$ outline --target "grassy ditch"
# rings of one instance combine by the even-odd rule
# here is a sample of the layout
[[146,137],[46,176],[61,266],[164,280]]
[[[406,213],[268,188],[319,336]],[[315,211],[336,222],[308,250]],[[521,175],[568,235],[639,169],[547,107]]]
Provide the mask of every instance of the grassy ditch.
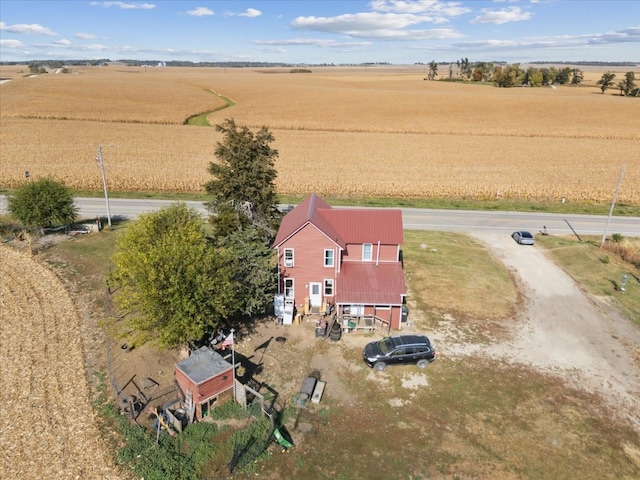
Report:
[[[626,239],[620,238],[616,241],[609,240],[600,248],[601,238],[587,237],[581,242],[573,237],[539,236],[537,242],[546,249],[555,261],[579,284],[595,296],[606,298],[627,317],[633,320],[636,325],[640,328],[640,268],[637,263],[640,258],[640,239]],[[627,275],[624,293],[621,288],[623,275]],[[623,261],[624,257],[630,261]]]

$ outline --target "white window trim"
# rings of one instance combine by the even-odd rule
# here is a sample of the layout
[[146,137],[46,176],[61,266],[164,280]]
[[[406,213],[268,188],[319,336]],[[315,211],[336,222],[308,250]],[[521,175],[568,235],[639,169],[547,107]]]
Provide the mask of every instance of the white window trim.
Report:
[[[331,249],[324,249],[324,254],[323,261],[324,267],[330,268],[335,266],[335,250]],[[330,258],[331,262],[327,263],[328,258],[327,255],[328,252],[331,252],[332,254]]]
[[[285,248],[284,250],[284,254],[283,259],[284,257],[284,263],[285,267],[290,268],[294,267],[294,257],[295,259],[294,253],[294,249],[292,248]],[[291,251],[291,257],[289,260],[287,257],[287,253]]]
[[[284,283],[284,290],[285,298],[290,299],[295,297],[295,283],[293,278],[285,278]],[[290,291],[291,289],[291,295],[288,296],[287,293],[288,288],[287,287],[287,282],[291,283]]]
[[[362,246],[362,261],[372,261],[373,259],[373,244],[369,243],[363,243]],[[365,251],[365,246],[369,246],[370,248],[369,254],[370,254],[368,259],[365,255],[366,249]]]

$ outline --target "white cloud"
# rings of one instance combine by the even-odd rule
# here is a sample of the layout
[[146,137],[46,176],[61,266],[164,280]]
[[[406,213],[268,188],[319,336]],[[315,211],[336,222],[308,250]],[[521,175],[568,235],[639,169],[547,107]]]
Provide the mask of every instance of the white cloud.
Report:
[[308,46],[329,47],[333,48],[340,47],[359,47],[371,45],[371,42],[342,42],[334,40],[324,39],[300,38],[293,38],[295,39],[277,40],[255,41],[254,43],[259,45],[280,46]]
[[196,7],[195,9],[187,11],[187,15],[200,17],[198,16],[210,16],[215,14],[214,11],[210,10],[209,8],[203,7]]
[[239,16],[252,18],[257,17],[262,15],[262,11],[252,8],[248,8],[246,11],[239,13],[229,11],[225,12],[225,16],[229,17],[234,16]]
[[9,32],[13,33],[24,34],[38,34],[43,35],[54,36],[57,34],[48,28],[42,26],[38,24],[20,24],[8,25],[3,22],[0,22],[0,30]]
[[602,34],[594,34],[590,40],[590,43],[640,43],[640,27],[632,27],[630,28],[614,32],[609,32]]
[[408,14],[383,14],[372,12],[368,13],[345,14],[333,17],[298,17],[293,20],[292,25],[296,28],[302,28],[311,30],[328,32],[333,33],[342,33],[355,34],[370,31],[376,31],[382,28],[389,29],[398,29],[421,23],[427,21],[424,17]]
[[640,26],[627,29],[603,34],[568,35],[552,36],[530,37],[520,39],[504,40],[489,40],[459,43],[452,45],[459,49],[466,50],[481,51],[489,49],[493,51],[521,49],[585,49],[591,47],[612,45],[631,42],[640,43]]
[[460,2],[443,2],[436,0],[419,0],[415,1],[397,0],[374,0],[370,2],[371,8],[376,11],[398,13],[423,14],[427,13],[449,17],[461,15],[472,11],[465,7],[460,6]]
[[19,49],[24,48],[24,44],[18,40],[10,39],[0,39],[0,45],[4,48],[15,49]]
[[107,50],[108,48],[107,46],[100,44],[93,44],[82,47],[77,47],[83,50],[96,51]]
[[284,54],[288,53],[288,50],[283,48],[274,48],[268,47],[270,48],[262,48],[260,51],[264,53],[271,54]]
[[89,33],[83,32],[79,32],[74,35],[74,36],[81,39],[88,40],[96,38],[96,35]]
[[427,22],[432,23],[440,23],[438,18],[420,15],[371,12],[367,13],[347,14],[334,17],[298,17],[291,23],[294,28],[331,33],[336,33],[358,38],[397,40],[419,40],[439,38],[459,38],[464,36],[451,28],[431,29],[404,29],[407,27]]
[[493,24],[501,24],[519,21],[530,20],[532,17],[532,13],[523,11],[520,7],[508,7],[508,8],[497,10],[482,9],[482,13],[470,21],[471,24],[482,24],[486,23]]
[[103,7],[105,8],[116,7],[123,9],[145,9],[147,10],[155,8],[156,5],[148,3],[131,3],[119,1],[92,1],[89,5]]
[[243,13],[239,14],[239,16],[249,17],[252,18],[257,17],[262,15],[262,11],[253,8],[249,8]]
[[54,42],[53,43],[54,45],[66,47],[72,45],[72,42],[66,39],[61,39]]

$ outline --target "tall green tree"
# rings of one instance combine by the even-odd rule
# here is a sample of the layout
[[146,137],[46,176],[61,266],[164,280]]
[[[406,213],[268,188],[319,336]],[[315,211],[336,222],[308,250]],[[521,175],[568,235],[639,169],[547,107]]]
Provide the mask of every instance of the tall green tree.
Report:
[[471,77],[473,72],[473,68],[469,61],[469,59],[465,57],[466,58],[461,58],[458,63],[458,66],[461,77],[465,80],[469,80]]
[[437,75],[438,65],[435,61],[436,60],[432,60],[428,65],[429,68],[428,77],[429,80],[435,80],[435,79]]
[[600,88],[603,95],[607,89],[611,87],[616,76],[615,73],[610,72],[604,73],[601,78],[601,79],[596,82],[596,85],[601,87]]
[[55,225],[65,225],[73,222],[78,213],[77,207],[75,207],[72,190],[61,183],[50,178],[44,178],[33,181],[27,181],[8,198],[8,211],[24,225],[29,228],[36,228],[41,229]]
[[109,279],[109,285],[118,289],[116,297],[118,303],[124,312],[131,314],[128,326],[136,332],[138,341],[157,339],[162,347],[172,347],[183,345],[200,339],[208,332],[227,320],[234,307],[236,293],[227,268],[230,259],[226,251],[218,251],[206,238],[203,220],[197,212],[183,204],[176,204],[154,212],[141,215],[136,223],[128,227],[117,239],[117,250],[112,259],[114,267]]
[[583,72],[579,69],[576,68],[572,70],[571,77],[571,84],[574,85],[579,85],[583,80]]
[[628,95],[636,88],[635,79],[635,73],[631,71],[625,74],[625,78],[619,82],[618,86],[621,91],[621,95]]
[[493,63],[489,62],[476,62],[473,66],[473,71],[472,76],[474,81],[489,81],[492,75],[494,68]]
[[494,69],[493,80],[498,87],[511,87],[521,85],[525,76],[525,72],[520,68],[519,64],[513,64],[511,65],[499,66]]
[[205,184],[206,191],[213,198],[206,204],[212,213],[212,222],[216,229],[216,237],[223,237],[250,226],[260,229],[266,237],[273,237],[281,219],[281,215],[277,208],[277,196],[275,188],[277,173],[274,164],[279,152],[270,146],[275,139],[265,126],[254,133],[249,128],[237,126],[234,120],[229,119],[216,126],[216,130],[224,135],[223,141],[218,143],[214,153],[218,161],[209,163],[208,172],[215,178]]
[[236,319],[264,314],[273,302],[273,296],[276,292],[277,276],[275,257],[271,245],[264,242],[256,229],[251,228],[235,232],[222,239],[220,247],[228,261],[225,266],[226,274],[231,280],[232,287],[235,292],[232,316]]
[[533,67],[529,67],[526,72],[524,82],[532,87],[538,87],[542,86],[543,80],[543,75],[540,69]]
[[562,85],[569,83],[571,77],[572,71],[573,70],[569,67],[564,67],[558,71],[554,80],[554,84],[555,83]]

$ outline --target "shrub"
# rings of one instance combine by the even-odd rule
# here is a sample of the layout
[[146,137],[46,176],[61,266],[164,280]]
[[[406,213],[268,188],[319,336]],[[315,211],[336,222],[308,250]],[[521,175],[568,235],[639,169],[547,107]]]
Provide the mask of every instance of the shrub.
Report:
[[619,256],[623,260],[640,269],[640,240],[624,238],[617,242],[608,242],[604,245],[606,250]]

